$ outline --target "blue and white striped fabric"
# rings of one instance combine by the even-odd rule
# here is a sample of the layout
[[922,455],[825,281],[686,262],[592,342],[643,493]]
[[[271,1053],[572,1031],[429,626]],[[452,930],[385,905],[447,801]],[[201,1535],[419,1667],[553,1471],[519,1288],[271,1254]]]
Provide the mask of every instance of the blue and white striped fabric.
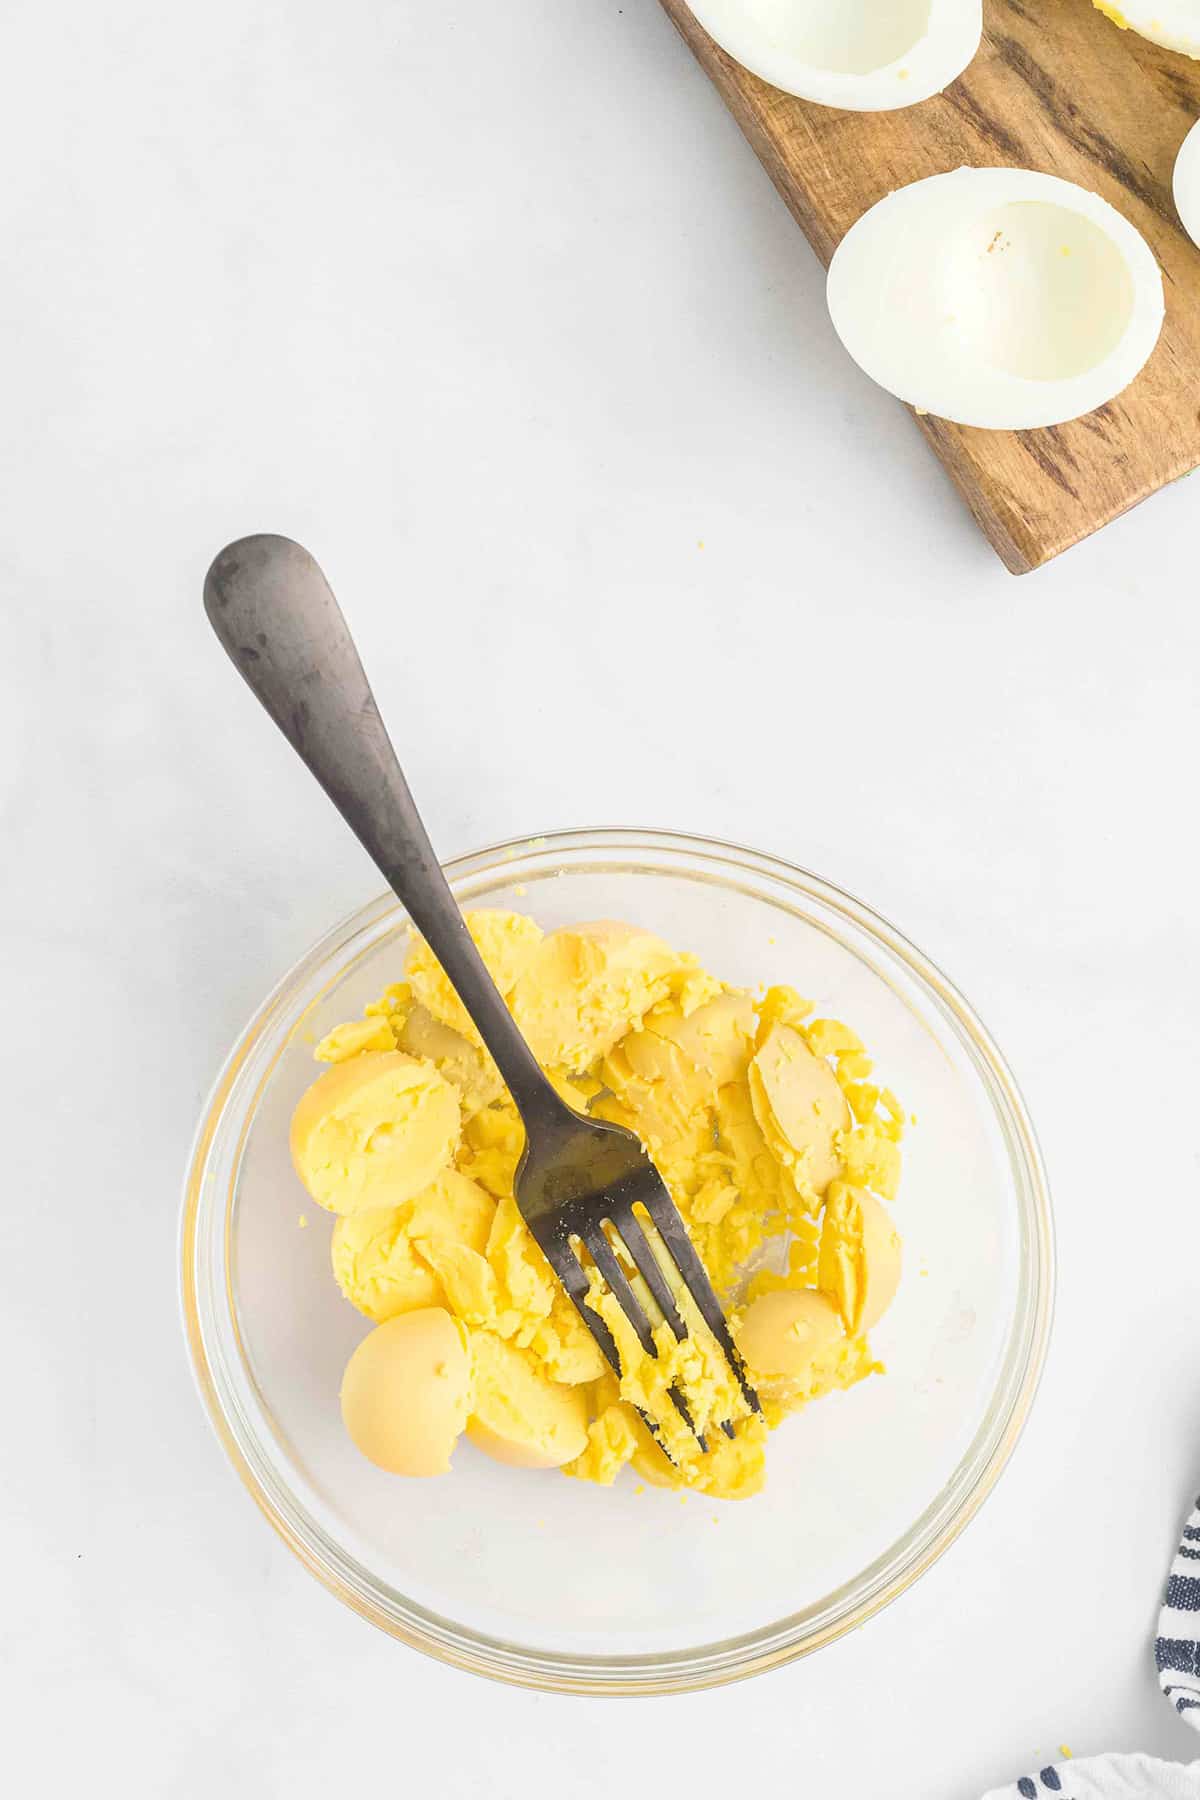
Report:
[[1163,1691],[1181,1717],[1200,1730],[1200,1498],[1187,1523],[1168,1578],[1164,1607],[1160,1615],[1156,1645],[1156,1660]]
[[[1200,1800],[1200,1760],[1185,1764],[1138,1755],[1106,1755],[1051,1764],[985,1796],[983,1800],[1047,1800],[1047,1796],[1058,1796],[1060,1800]],[[1200,1499],[1189,1518],[1170,1571],[1155,1641],[1156,1663],[1163,1692],[1183,1720],[1200,1731]]]
[[1037,1774],[1022,1777],[1018,1782],[990,1792],[983,1800],[1051,1800],[1052,1796],[1060,1800],[1196,1800],[1200,1793],[1200,1763],[1185,1765],[1139,1755],[1108,1755],[1070,1760],[1046,1767]]

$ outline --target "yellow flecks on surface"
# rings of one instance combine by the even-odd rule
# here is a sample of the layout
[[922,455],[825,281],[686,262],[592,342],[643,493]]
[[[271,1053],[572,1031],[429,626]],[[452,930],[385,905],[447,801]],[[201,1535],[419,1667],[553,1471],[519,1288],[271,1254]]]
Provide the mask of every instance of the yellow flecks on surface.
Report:
[[1072,1760],[1072,1752],[1069,1746],[1065,1744],[1060,1744],[1059,1749],[1061,1755],[1067,1760]]
[[[511,1096],[426,944],[414,939],[405,978],[320,1041],[317,1056],[331,1065],[299,1104],[292,1132],[295,1163],[316,1198],[340,1213],[330,1246],[334,1274],[346,1298],[378,1326],[430,1311],[450,1322],[472,1350],[466,1433],[491,1456],[609,1486],[628,1466],[648,1485],[723,1499],[749,1498],[764,1485],[768,1433],[801,1407],[882,1370],[866,1339],[899,1281],[899,1240],[883,1206],[899,1185],[903,1110],[854,1031],[785,985],[733,988],[650,932],[612,920],[563,927],[547,934],[521,913],[486,911],[467,914],[467,927],[557,1091],[573,1109],[628,1126],[651,1153],[725,1306],[765,1409],[751,1414],[729,1365],[682,1286],[647,1216],[639,1216],[645,1245],[657,1259],[688,1330],[680,1342],[618,1235],[611,1241],[652,1327],[652,1355],[589,1263],[589,1303],[608,1325],[621,1366],[615,1374],[526,1227],[513,1191],[525,1134]],[[684,1392],[705,1452],[670,1398],[673,1386]]]
[[523,884],[519,884],[513,887],[513,895],[518,898],[524,898],[527,894],[527,887]]
[[302,1213],[298,1218],[298,1227],[301,1229],[306,1229],[309,1223],[307,1215]]

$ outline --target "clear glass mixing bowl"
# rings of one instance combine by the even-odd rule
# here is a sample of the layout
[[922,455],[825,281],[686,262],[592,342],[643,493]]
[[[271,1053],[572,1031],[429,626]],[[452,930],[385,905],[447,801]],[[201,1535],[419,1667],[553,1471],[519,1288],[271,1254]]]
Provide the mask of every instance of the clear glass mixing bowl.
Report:
[[1053,1290],[1053,1231],[1042,1164],[1023,1102],[1000,1055],[966,1002],[925,957],[869,909],[813,875],[743,848],[666,833],[608,830],[555,835],[484,850],[447,869],[460,903],[527,909],[546,927],[598,917],[622,917],[655,931],[733,983],[789,982],[858,1031],[917,1123],[908,1138],[896,1219],[905,1240],[906,1273],[897,1302],[873,1338],[889,1372],[813,1406],[772,1436],[766,1493],[736,1505],[645,1489],[626,1476],[614,1489],[499,1466],[462,1442],[452,1477],[426,1483],[387,1477],[362,1460],[343,1433],[337,1399],[343,1365],[367,1324],[340,1296],[328,1268],[329,1217],[307,1201],[290,1167],[286,1132],[294,1102],[313,1077],[312,1045],[401,974],[406,916],[389,895],[332,930],[282,981],[234,1047],[203,1115],[187,1178],[182,1231],[182,1290],[187,1338],[201,1393],[215,1429],[242,1481],[278,1534],[337,1597],[404,1642],[468,1670],[548,1690],[617,1694],[691,1690],[768,1669],[829,1642],[896,1597],[946,1549],[995,1484],[1026,1418],[1046,1351]]

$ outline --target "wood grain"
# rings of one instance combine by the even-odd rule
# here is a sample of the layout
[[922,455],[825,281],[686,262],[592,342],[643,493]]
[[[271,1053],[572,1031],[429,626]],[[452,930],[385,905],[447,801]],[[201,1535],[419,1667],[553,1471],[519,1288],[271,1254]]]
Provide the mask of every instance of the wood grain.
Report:
[[962,165],[1031,167],[1060,175],[1103,195],[1141,230],[1162,265],[1167,311],[1162,338],[1144,371],[1123,395],[1094,413],[1064,426],[1017,433],[985,432],[922,416],[917,421],[993,546],[1014,574],[1036,568],[1200,463],[1200,255],[1178,223],[1170,193],[1174,156],[1200,109],[1200,64],[1117,30],[1085,0],[985,0],[985,39],[971,68],[941,96],[897,113],[841,113],[786,96],[732,62],[699,27],[684,0],[660,0],[716,86],[815,250],[826,264],[850,224],[896,186]]

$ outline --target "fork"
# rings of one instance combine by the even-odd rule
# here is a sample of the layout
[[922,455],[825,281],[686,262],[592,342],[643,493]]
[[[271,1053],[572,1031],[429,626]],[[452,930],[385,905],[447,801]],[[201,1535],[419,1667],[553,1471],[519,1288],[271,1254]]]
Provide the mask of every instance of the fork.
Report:
[[[658,1356],[650,1318],[627,1275],[608,1232],[613,1229],[678,1341],[689,1335],[675,1294],[638,1215],[643,1209],[700,1316],[728,1360],[748,1409],[761,1411],[713,1287],[660,1174],[636,1135],[626,1128],[576,1112],[556,1093],[519,1030],[470,936],[420,818],[339,606],[317,562],[299,545],[281,536],[257,535],[231,543],[215,559],[205,580],[204,607],[218,638],[246,682],[363,844],[440,962],[503,1076],[524,1126],[525,1144],[514,1182],[515,1199],[528,1228],[618,1377],[622,1370],[617,1344],[605,1319],[589,1303],[591,1276],[580,1255],[581,1245],[626,1315],[647,1355]],[[677,1387],[670,1397],[703,1451],[708,1447]],[[642,1414],[665,1451],[658,1423]]]

